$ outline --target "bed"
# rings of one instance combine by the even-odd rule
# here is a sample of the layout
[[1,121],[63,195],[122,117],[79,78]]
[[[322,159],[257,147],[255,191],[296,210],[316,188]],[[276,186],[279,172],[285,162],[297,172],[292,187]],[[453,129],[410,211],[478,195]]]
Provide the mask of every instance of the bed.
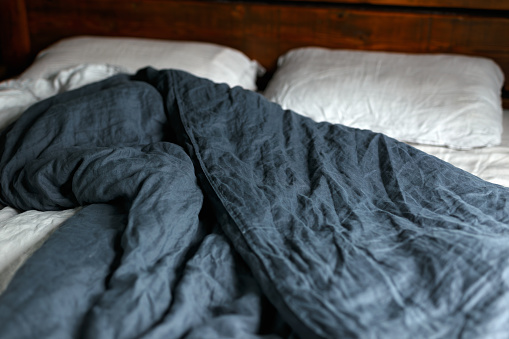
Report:
[[346,0],[342,1],[86,1],[7,0],[0,11],[0,148],[0,337],[289,338],[503,338],[509,334],[507,304],[509,296],[509,108],[507,99],[509,56],[509,1]]

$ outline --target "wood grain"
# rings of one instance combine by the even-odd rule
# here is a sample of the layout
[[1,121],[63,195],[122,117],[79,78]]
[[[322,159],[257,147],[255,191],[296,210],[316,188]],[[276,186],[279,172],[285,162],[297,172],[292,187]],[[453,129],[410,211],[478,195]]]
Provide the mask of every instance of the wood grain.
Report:
[[20,71],[29,61],[31,50],[25,3],[23,0],[2,0],[0,14],[0,41],[1,61],[0,70],[2,70],[2,77],[13,75]]
[[[455,53],[488,57],[498,63],[509,79],[509,4],[509,0],[345,0],[340,2],[333,0],[300,0],[269,2],[250,1],[148,0],[4,0],[0,5],[0,34],[3,64],[10,70],[20,70],[39,51],[61,38],[77,35],[133,36],[164,39],[204,41],[230,46],[240,50],[259,62],[270,71],[274,70],[278,57],[290,49],[310,45],[335,48],[394,51],[417,53]],[[448,7],[462,7],[461,11],[452,10]],[[447,7],[443,12],[437,7]],[[508,80],[504,89],[509,90]]]
[[355,4],[368,4],[373,5],[396,6],[404,6],[428,8],[432,7],[436,8],[467,9],[501,10],[509,10],[509,0],[338,0],[282,0],[282,1],[318,3]]
[[166,39],[208,41],[226,45],[242,50],[249,56],[259,61],[270,70],[274,68],[278,56],[292,48],[309,45],[338,48],[396,51],[420,53],[438,52],[485,56],[494,60],[509,74],[509,18],[479,16],[475,14],[442,14],[434,12],[413,12],[397,10],[382,10],[346,7],[303,6],[293,3],[282,5],[242,2],[184,1],[151,0],[147,1],[91,0],[87,1],[67,0],[27,0],[28,26],[34,52],[63,37],[83,34],[148,37]]

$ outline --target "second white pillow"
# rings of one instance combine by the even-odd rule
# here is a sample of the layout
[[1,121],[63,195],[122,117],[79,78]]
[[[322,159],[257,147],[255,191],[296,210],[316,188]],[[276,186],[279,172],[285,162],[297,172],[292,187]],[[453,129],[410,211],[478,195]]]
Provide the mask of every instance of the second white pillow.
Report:
[[277,70],[264,92],[267,98],[317,121],[327,121],[383,133],[400,140],[424,144],[447,146],[459,149],[496,145],[501,142],[502,124],[501,89],[503,82],[503,74],[498,66],[489,59],[456,55],[432,54],[410,54],[323,49],[310,47],[293,50],[280,58]]

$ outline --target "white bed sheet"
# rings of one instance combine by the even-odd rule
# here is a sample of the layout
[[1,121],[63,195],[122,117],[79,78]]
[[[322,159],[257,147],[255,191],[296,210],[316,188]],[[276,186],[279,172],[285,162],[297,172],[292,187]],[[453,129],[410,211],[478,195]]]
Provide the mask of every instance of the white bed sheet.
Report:
[[17,270],[44,242],[62,223],[73,215],[79,209],[72,209],[61,211],[51,211],[47,212],[35,211],[29,211],[21,213],[10,207],[5,207],[0,212],[0,293],[4,290],[14,274]]
[[481,148],[476,148],[468,150],[457,150],[444,147],[424,145],[412,144],[411,145],[427,153],[435,156],[477,176],[487,181],[509,187],[509,110],[503,110],[503,131],[501,144],[497,146]]
[[[0,206],[0,293],[4,290],[16,271],[36,249],[40,247],[53,231],[57,229],[61,224],[75,213],[77,209],[54,212],[29,211],[21,213],[9,207]],[[48,80],[26,81],[13,81],[0,84],[0,130],[10,122],[16,119],[27,106],[51,95],[75,88],[90,82],[98,80],[119,72],[119,69],[101,65],[83,65],[66,71]],[[456,150],[439,146],[413,145],[419,149],[433,155],[486,180],[509,187],[509,110],[505,110],[503,116],[504,131],[501,145],[493,147],[464,150]],[[19,100],[11,100],[17,96]]]

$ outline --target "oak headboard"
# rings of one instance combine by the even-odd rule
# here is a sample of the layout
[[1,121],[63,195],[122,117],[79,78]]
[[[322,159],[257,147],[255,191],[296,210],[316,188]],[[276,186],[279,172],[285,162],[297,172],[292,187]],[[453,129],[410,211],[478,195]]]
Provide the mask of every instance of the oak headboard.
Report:
[[[240,50],[258,61],[270,71],[274,69],[278,56],[292,48],[309,45],[338,48],[395,51],[419,53],[456,53],[489,57],[497,62],[509,80],[509,0],[281,0],[277,1],[133,0],[3,0],[0,5],[0,37],[1,47],[0,62],[7,76],[14,75],[22,70],[34,57],[38,51],[61,38],[76,35],[132,36],[179,40],[207,41],[227,45]],[[507,92],[509,87],[507,79],[504,87]],[[509,104],[506,98],[504,103],[507,108]]]

